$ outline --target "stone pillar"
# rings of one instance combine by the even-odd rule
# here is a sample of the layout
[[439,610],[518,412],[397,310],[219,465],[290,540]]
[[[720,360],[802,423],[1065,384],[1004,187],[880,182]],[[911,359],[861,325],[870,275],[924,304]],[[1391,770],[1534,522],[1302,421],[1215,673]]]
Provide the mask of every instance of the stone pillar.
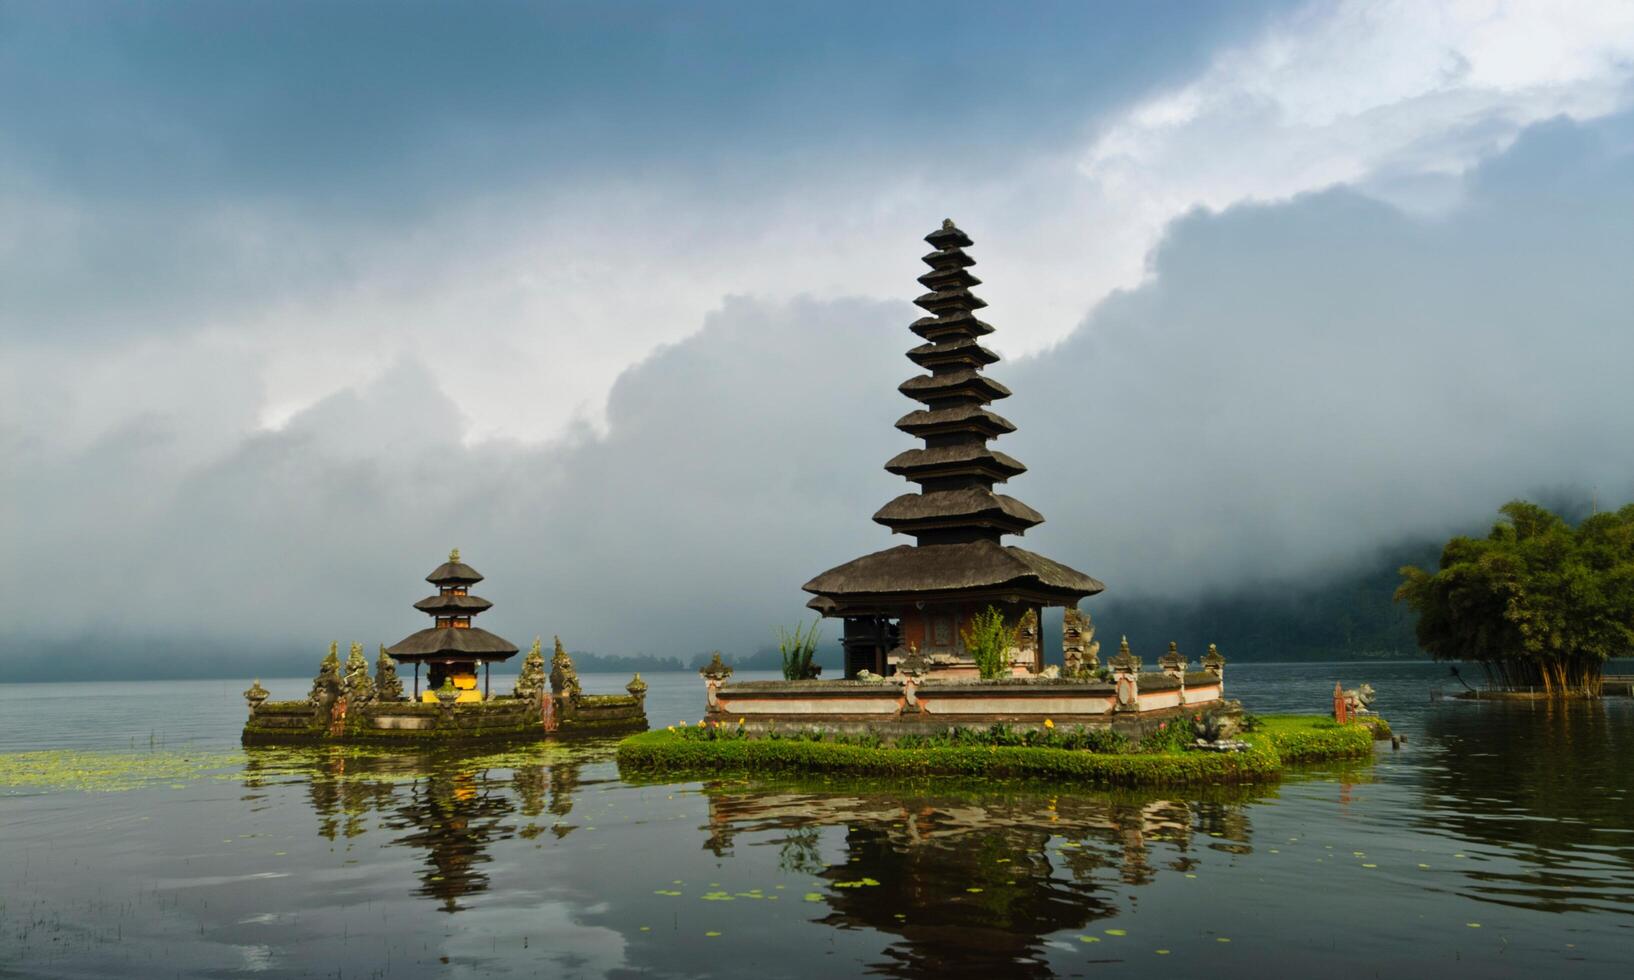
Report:
[[911,643],[898,663],[896,675],[903,687],[903,702],[901,713],[919,713],[921,708],[916,696],[918,687],[930,670],[930,661],[920,652],[917,643]]
[[1224,658],[1219,653],[1215,644],[1211,643],[1208,647],[1208,651],[1202,661],[1203,670],[1212,674],[1221,681],[1223,690],[1223,668],[1226,662]]
[[269,693],[260,683],[258,678],[252,684],[243,694],[248,704],[250,719],[254,718],[258,709],[269,698]]
[[1116,688],[1116,699],[1115,710],[1122,712],[1138,712],[1139,708],[1138,672],[1142,662],[1132,654],[1126,636],[1121,639],[1119,653],[1110,662]]
[[1021,661],[1029,673],[1036,674],[1042,669],[1042,661],[1038,612],[1032,608],[1028,608],[1019,619],[1016,629],[1016,654],[1012,659],[1012,667],[1017,660]]
[[1171,641],[1167,652],[1159,661],[1159,665],[1164,674],[1180,680],[1184,686],[1184,677],[1187,665],[1187,660],[1178,650],[1177,642]]
[[720,652],[715,650],[712,660],[698,671],[706,683],[706,715],[718,715],[720,711],[718,696],[719,690],[726,680],[733,672],[733,668],[723,662]]
[[1094,675],[1099,669],[1098,653],[1100,645],[1094,639],[1095,628],[1089,615],[1072,606],[1065,610],[1063,622],[1063,675],[1067,677],[1085,677]]

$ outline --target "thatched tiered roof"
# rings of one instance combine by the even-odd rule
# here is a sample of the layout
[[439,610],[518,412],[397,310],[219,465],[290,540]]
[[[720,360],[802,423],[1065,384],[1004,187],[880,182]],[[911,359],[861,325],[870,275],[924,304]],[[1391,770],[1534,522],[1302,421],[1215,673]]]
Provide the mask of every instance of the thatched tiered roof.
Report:
[[913,301],[928,313],[909,328],[928,342],[909,350],[907,357],[927,372],[905,381],[898,390],[925,406],[900,418],[897,428],[924,441],[924,446],[897,454],[885,469],[920,485],[920,490],[892,500],[874,515],[874,520],[918,542],[869,555],[822,573],[803,587],[818,596],[808,604],[830,616],[886,612],[895,601],[984,596],[1065,606],[1104,588],[1097,580],[1031,552],[999,543],[1005,534],[1020,534],[1043,521],[1043,516],[1015,498],[994,492],[993,487],[1027,470],[1017,459],[989,447],[987,442],[1016,428],[986,406],[1012,392],[982,372],[1000,357],[978,341],[994,329],[974,315],[987,304],[969,291],[981,281],[968,270],[975,262],[964,250],[972,240],[949,220],[925,239],[935,249],[922,260],[932,269],[918,278],[928,291]]
[[449,560],[432,571],[425,579],[438,586],[438,594],[416,601],[415,608],[433,616],[438,625],[414,633],[388,648],[385,653],[397,661],[418,662],[503,661],[519,652],[515,645],[492,633],[471,625],[471,618],[490,608],[493,604],[484,598],[467,594],[467,586],[483,580],[483,576],[460,560],[458,548],[449,554]]

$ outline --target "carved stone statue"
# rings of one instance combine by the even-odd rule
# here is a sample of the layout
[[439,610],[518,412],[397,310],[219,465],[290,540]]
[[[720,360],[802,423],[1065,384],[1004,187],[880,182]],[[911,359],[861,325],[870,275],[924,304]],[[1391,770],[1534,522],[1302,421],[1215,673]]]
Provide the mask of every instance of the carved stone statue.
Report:
[[1159,661],[1159,666],[1165,674],[1183,680],[1187,661],[1185,657],[1179,652],[1177,642],[1171,641],[1167,652]]
[[1360,715],[1371,714],[1371,706],[1376,697],[1376,692],[1370,684],[1364,683],[1355,688],[1343,690],[1343,695],[1349,715]]
[[1023,613],[1018,622],[1015,633],[1018,656],[1014,658],[1024,663],[1031,669],[1036,668],[1040,662],[1039,625],[1037,612],[1030,608]]
[[1069,677],[1080,677],[1093,676],[1099,670],[1098,653],[1100,646],[1094,638],[1095,628],[1088,614],[1074,607],[1066,609],[1063,624],[1063,675]]
[[529,651],[522,662],[514,691],[516,697],[535,703],[544,692],[547,682],[541,639],[536,637]]
[[375,697],[375,687],[369,673],[369,665],[363,653],[362,643],[354,642],[350,646],[349,656],[346,664],[345,685],[349,705],[357,706],[373,701]]
[[712,713],[720,710],[718,695],[719,688],[733,672],[734,668],[724,662],[719,651],[714,651],[711,661],[698,671],[704,679],[706,691],[706,711]]
[[396,663],[386,652],[385,647],[381,643],[375,667],[375,694],[377,699],[384,702],[397,702],[404,700],[404,689],[401,681],[396,672]]
[[1126,636],[1121,639],[1119,653],[1109,662],[1113,672],[1116,692],[1116,710],[1125,711],[1135,711],[1139,709],[1139,684],[1138,675],[1141,661],[1133,655]]
[[454,686],[450,677],[445,677],[442,685],[432,691],[440,707],[446,710],[452,709],[459,699],[459,690]]
[[553,694],[560,695],[566,694],[569,698],[577,698],[581,692],[580,683],[573,663],[558,636],[554,638],[554,650],[551,664],[550,683]]
[[704,667],[699,670],[700,675],[708,679],[723,681],[734,672],[734,668],[723,661],[721,651],[713,651],[712,658]]
[[314,681],[307,700],[314,705],[333,700],[344,688],[340,673],[340,662],[338,656],[338,642],[331,642],[327,655],[320,664],[320,670]]
[[252,711],[257,708],[269,698],[269,693],[261,684],[258,678],[252,684],[243,694]]
[[931,668],[931,662],[920,650],[917,643],[910,643],[905,649],[900,647],[892,651],[891,656],[897,658],[897,673],[905,677],[919,678],[928,674]]
[[1238,729],[1238,719],[1232,715],[1212,711],[1195,716],[1192,723],[1193,732],[1198,742],[1215,743],[1232,736]]
[[1133,655],[1126,635],[1120,639],[1119,653],[1110,661],[1110,666],[1117,670],[1137,670],[1141,665],[1141,660]]

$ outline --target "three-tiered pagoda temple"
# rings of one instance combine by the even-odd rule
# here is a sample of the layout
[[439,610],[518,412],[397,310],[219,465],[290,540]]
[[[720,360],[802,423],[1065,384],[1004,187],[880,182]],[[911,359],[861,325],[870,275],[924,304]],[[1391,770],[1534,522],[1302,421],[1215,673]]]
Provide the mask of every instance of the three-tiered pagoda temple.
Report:
[[[491,607],[492,602],[469,593],[469,587],[483,580],[483,576],[470,566],[461,562],[458,549],[454,549],[446,562],[432,571],[425,579],[439,588],[437,594],[415,602],[413,607],[434,617],[434,626],[412,634],[386,650],[391,659],[414,664],[415,697],[429,702],[437,700],[433,692],[447,680],[459,691],[458,702],[483,701],[489,694],[486,683],[482,692],[477,690],[477,667],[506,660],[518,653],[518,647],[491,632],[472,626],[472,618]],[[419,684],[419,669],[422,662],[429,666],[429,685],[422,696]]]
[[[816,596],[807,605],[825,616],[842,618],[846,677],[865,669],[881,675],[891,674],[903,651],[917,650],[939,671],[976,674],[974,663],[964,650],[963,626],[990,605],[999,608],[1022,636],[1011,667],[1018,674],[1041,669],[1037,619],[1044,606],[1069,606],[1104,589],[1098,580],[1038,554],[1001,543],[1006,534],[1021,534],[1045,518],[1018,499],[994,492],[992,487],[1026,471],[1019,461],[988,446],[989,441],[1016,428],[986,406],[1012,393],[982,371],[1000,357],[978,341],[994,329],[974,315],[987,304],[969,291],[981,281],[971,274],[970,238],[949,220],[924,239],[935,249],[922,260],[932,268],[917,280],[930,291],[913,301],[928,313],[910,326],[925,342],[907,352],[907,357],[927,372],[905,381],[898,390],[925,406],[902,417],[895,426],[925,443],[888,460],[885,469],[920,485],[920,491],[896,497],[874,515],[874,520],[917,541],[867,555],[820,574],[802,587]],[[1031,612],[1031,634],[1023,625]]]

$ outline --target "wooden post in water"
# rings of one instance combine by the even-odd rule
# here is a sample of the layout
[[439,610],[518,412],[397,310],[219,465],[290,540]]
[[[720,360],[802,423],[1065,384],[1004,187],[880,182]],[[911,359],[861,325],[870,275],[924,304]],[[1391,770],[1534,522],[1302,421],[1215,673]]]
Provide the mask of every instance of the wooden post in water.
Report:
[[417,704],[420,700],[420,665],[418,661],[414,662],[414,700]]

